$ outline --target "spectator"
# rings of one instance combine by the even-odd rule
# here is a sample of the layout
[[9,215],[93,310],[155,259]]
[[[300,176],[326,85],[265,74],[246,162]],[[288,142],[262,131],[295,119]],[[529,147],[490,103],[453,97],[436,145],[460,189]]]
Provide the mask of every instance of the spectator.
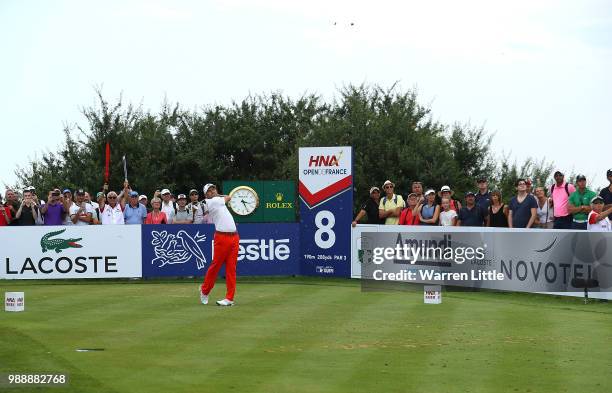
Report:
[[[205,223],[202,202],[199,202],[199,194],[197,190],[191,189],[189,194],[190,202],[188,206],[192,213],[193,224],[200,224]],[[376,216],[378,213],[377,208],[376,210]]]
[[45,225],[64,225],[65,221],[64,216],[68,214],[69,210],[69,207],[68,203],[61,194],[59,188],[49,192],[47,202],[41,209],[41,212],[43,216]]
[[168,224],[172,224],[174,220],[174,217],[176,213],[177,209],[176,203],[172,199],[172,195],[169,189],[164,189],[161,191],[162,205],[161,210],[166,214],[167,222]]
[[74,204],[73,199],[72,193],[70,189],[64,189],[62,193],[65,201],[67,202],[67,213],[64,218],[64,224],[67,225],[73,225],[73,223],[70,216],[70,210]]
[[509,208],[508,223],[510,228],[532,228],[535,222],[537,215],[537,202],[534,196],[527,193],[527,187],[525,179],[518,179],[516,184],[517,186],[517,196],[512,198],[509,204]]
[[553,216],[552,200],[546,196],[546,190],[542,187],[537,187],[535,190],[535,194],[537,201],[537,211],[536,227],[544,229],[553,229],[554,214]]
[[604,200],[601,196],[597,196],[592,198],[591,205],[592,209],[588,216],[588,221],[587,228],[589,231],[606,232],[612,231],[612,226],[608,216],[612,213],[612,207],[607,208],[609,209],[604,210]]
[[550,191],[550,196],[553,201],[554,220],[553,229],[572,229],[572,216],[568,210],[569,198],[571,193],[575,192],[575,187],[571,184],[566,183],[564,180],[564,174],[558,170],[554,174],[555,184],[552,185]]
[[40,210],[35,201],[33,197],[32,193],[29,188],[26,188],[23,193],[23,200],[15,215],[14,221],[15,225],[26,226],[32,226],[39,222],[40,216]]
[[478,192],[475,196],[475,200],[477,205],[481,207],[484,211],[488,211],[488,206],[489,208],[491,194],[488,189],[488,180],[484,177],[480,177],[477,181]]
[[85,202],[85,193],[82,189],[78,189],[80,190],[75,191],[75,202],[70,206],[69,211],[71,221],[73,225],[88,225],[91,223],[94,210],[93,207]]
[[422,182],[418,181],[413,181],[411,187],[411,193],[412,193],[416,194],[417,198],[417,206],[424,203],[425,197],[424,199],[423,192],[423,186]]
[[490,192],[490,204],[488,209],[488,213],[486,222],[488,227],[508,227],[508,206],[502,202],[502,196],[500,191],[496,190]]
[[445,198],[449,199],[450,207],[452,211],[453,209],[456,213],[457,212],[461,209],[461,203],[457,200],[451,197],[455,194],[454,193],[449,186],[445,185],[441,189],[438,193],[438,195],[440,199],[441,200]]
[[86,204],[89,204],[92,208],[93,209],[99,208],[99,204],[96,202],[91,200],[91,196],[90,196],[89,192],[85,192],[84,200]]
[[586,178],[583,174],[576,177],[576,184],[579,188],[569,196],[569,211],[573,216],[572,228],[578,230],[587,230],[588,213],[591,211],[591,201],[597,194],[586,187]]
[[442,197],[441,204],[442,208],[442,212],[440,214],[440,226],[455,226],[457,222],[457,211],[451,208],[451,199],[447,197]]
[[363,217],[367,216],[366,224],[384,224],[386,221],[379,216],[380,190],[378,187],[375,186],[370,188],[369,198],[363,203],[361,207],[359,212],[352,223],[352,226],[355,227]]
[[177,198],[177,205],[178,205],[173,224],[193,224],[193,218],[194,216],[189,208],[187,208],[187,198],[185,194],[179,194]]
[[5,193],[5,207],[8,207],[13,218],[9,224],[10,225],[18,225],[14,220],[17,211],[21,205],[17,193],[11,189],[7,189]]
[[166,215],[161,209],[162,199],[155,197],[151,199],[152,211],[147,214],[147,218],[145,220],[145,224],[166,224],[168,223]]
[[420,221],[418,211],[419,206],[418,201],[419,196],[414,193],[409,194],[407,199],[408,201],[408,206],[401,211],[399,221],[399,225],[420,225]]
[[6,205],[2,203],[2,198],[0,194],[0,226],[5,226],[10,225],[10,224],[12,220],[12,216],[11,212],[10,205]]
[[102,198],[98,201],[99,205],[101,219],[100,221],[102,225],[125,225],[124,213],[126,203],[126,199],[128,195],[128,189],[129,185],[127,181],[124,182],[123,197],[119,200],[117,193],[115,191],[111,191],[107,194],[106,201]]
[[612,207],[612,169],[608,169],[607,172],[607,180],[608,180],[610,184],[606,187],[601,189],[599,194],[602,198],[604,202],[605,206],[604,205],[604,210],[606,210]]
[[383,185],[386,196],[381,199],[379,206],[379,215],[380,219],[385,219],[385,225],[398,225],[401,209],[405,207],[405,203],[401,195],[394,194],[394,183],[387,179]]
[[484,226],[487,219],[487,210],[476,204],[476,196],[473,192],[469,191],[465,194],[465,199],[466,205],[460,209],[457,219],[457,226],[464,226],[477,227]]
[[420,225],[437,225],[440,212],[440,206],[436,202],[436,194],[434,190],[430,189],[424,194],[425,200],[424,204],[420,205],[419,210],[418,208]]
[[147,216],[147,212],[146,207],[139,203],[138,199],[139,195],[136,191],[129,191],[129,201],[125,208],[123,213],[125,221],[125,224],[143,224]]
[[147,211],[149,210],[148,201],[148,197],[145,195],[143,194],[139,196],[138,200],[140,204],[144,206]]
[[[100,204],[100,200],[105,200],[106,198],[104,192],[98,192],[96,195],[96,200],[95,207],[92,216],[92,225],[100,225],[101,223]],[[93,203],[92,201],[92,207],[93,205],[94,201]]]

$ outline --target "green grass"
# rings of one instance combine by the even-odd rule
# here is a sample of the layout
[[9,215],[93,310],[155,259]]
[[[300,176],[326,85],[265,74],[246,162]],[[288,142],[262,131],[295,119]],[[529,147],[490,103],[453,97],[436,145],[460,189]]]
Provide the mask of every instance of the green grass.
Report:
[[[17,313],[0,312],[0,372],[68,372],[72,379],[66,388],[35,388],[11,389],[6,392],[39,391],[64,392],[309,392],[555,392],[612,392],[612,304],[596,302],[583,306],[581,300],[524,294],[496,293],[445,293],[442,305],[423,305],[422,292],[362,292],[358,281],[299,278],[239,280],[235,308],[200,305],[195,281],[163,282],[0,282],[1,291],[26,291],[26,312]],[[211,299],[224,297],[224,282],[218,282]],[[103,352],[78,353],[75,348],[105,348]]]

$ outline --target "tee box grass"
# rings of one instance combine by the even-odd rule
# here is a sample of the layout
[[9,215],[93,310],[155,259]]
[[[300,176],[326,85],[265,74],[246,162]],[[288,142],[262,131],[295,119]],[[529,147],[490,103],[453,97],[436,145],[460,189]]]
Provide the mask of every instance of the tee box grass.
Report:
[[[235,307],[201,306],[198,295],[199,282],[189,280],[173,281],[0,282],[5,291],[25,291],[26,311],[0,314],[0,373],[16,372],[23,373],[59,372],[71,375],[68,386],[49,388],[26,387],[6,389],[10,392],[52,391],[63,392],[368,392],[610,392],[612,388],[612,306],[598,301],[583,305],[581,300],[529,294],[445,292],[442,305],[423,305],[423,292],[362,292],[358,281],[306,278],[239,279]],[[211,300],[223,297],[225,287],[221,280],[212,292]],[[80,348],[97,348],[103,351],[76,352]]]

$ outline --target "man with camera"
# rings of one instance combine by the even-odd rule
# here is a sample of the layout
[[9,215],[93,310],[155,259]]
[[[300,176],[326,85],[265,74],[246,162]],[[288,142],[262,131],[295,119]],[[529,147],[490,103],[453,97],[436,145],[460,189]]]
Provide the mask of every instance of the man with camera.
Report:
[[47,202],[40,210],[44,218],[45,225],[64,225],[65,221],[64,218],[69,211],[69,201],[64,198],[59,189],[57,188],[49,192]]
[[15,215],[15,225],[24,226],[31,226],[36,225],[36,223],[39,219],[40,209],[32,192],[29,187],[24,190],[23,195],[23,199]]

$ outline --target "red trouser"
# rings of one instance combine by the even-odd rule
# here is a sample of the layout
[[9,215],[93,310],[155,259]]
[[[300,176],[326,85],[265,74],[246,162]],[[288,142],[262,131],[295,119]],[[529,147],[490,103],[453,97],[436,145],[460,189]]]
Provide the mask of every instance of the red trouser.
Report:
[[201,289],[203,294],[208,295],[214,287],[217,276],[220,269],[225,262],[226,265],[226,298],[233,301],[236,285],[236,270],[239,245],[239,238],[238,233],[230,234],[215,232],[214,239],[214,253],[213,260],[205,276]]

